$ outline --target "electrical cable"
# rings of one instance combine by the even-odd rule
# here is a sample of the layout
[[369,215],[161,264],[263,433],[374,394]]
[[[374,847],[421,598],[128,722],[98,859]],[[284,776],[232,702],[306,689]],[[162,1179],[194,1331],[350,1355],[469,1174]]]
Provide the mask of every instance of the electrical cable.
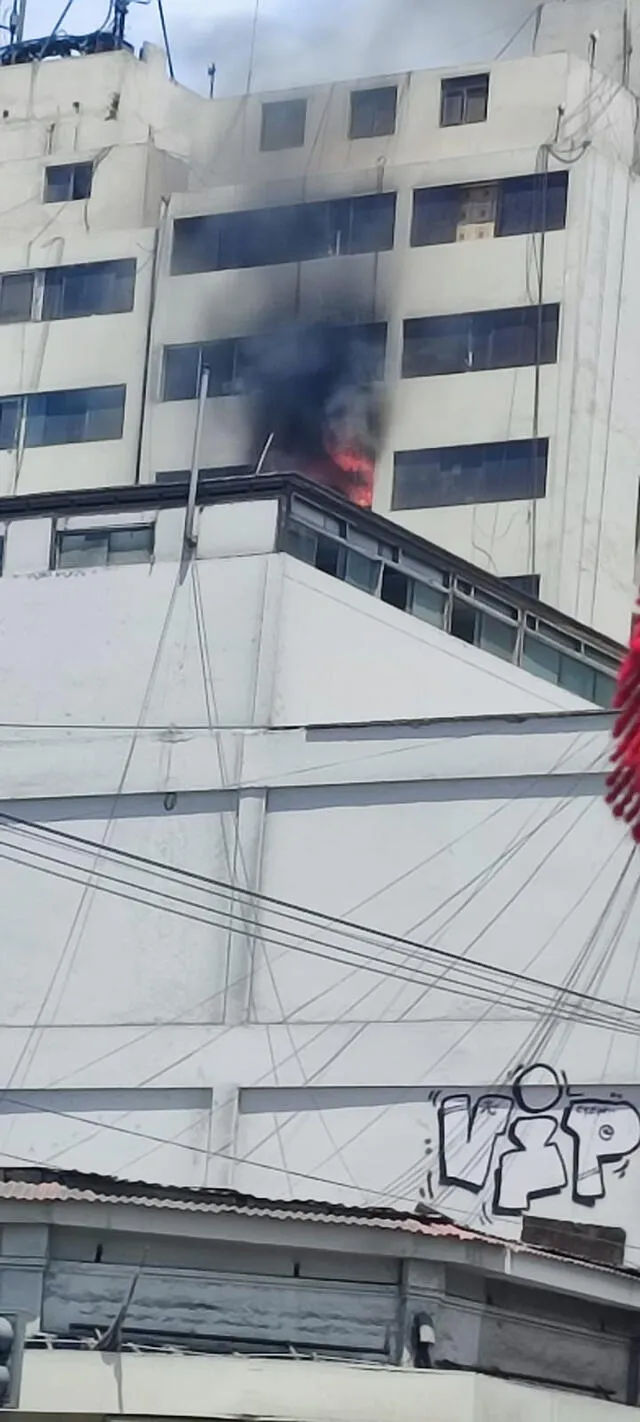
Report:
[[[286,941],[267,930],[274,926],[261,924],[257,934],[261,942],[316,956],[334,963],[353,963],[381,976],[402,977],[398,969],[397,957],[387,957],[387,968],[381,965],[379,956],[363,950],[372,937],[381,940],[390,956],[410,948],[413,960],[429,963],[432,958],[438,963],[447,962],[457,971],[456,991],[466,996],[483,996],[490,1001],[495,1000],[496,978],[508,984],[511,1000],[524,1010],[539,1009],[546,1004],[546,994],[557,992],[557,986],[507,969],[469,959],[462,961],[458,956],[443,949],[412,942],[374,929],[337,920],[335,932],[355,944],[336,944],[321,938],[312,938],[276,923],[275,933],[286,934]],[[263,904],[276,903],[271,916],[289,918],[293,916],[280,910],[276,901],[211,880],[216,895],[228,903],[226,909],[208,905],[152,887],[145,892],[154,898],[141,897],[139,883],[116,878],[96,869],[96,887],[148,905],[187,919],[226,926],[231,922],[240,922],[242,932],[246,932],[246,919],[233,911],[236,898],[254,898]],[[575,992],[565,1012],[570,1021],[577,1017],[597,1024],[617,1022],[620,1030],[636,1031],[640,1021],[640,1010],[630,1010],[628,1026],[618,1020],[622,1005]],[[84,882],[74,877],[76,866],[63,859],[26,848],[30,860],[13,860],[41,870],[35,859],[59,868],[41,871],[57,874],[60,868],[68,871],[60,876]],[[432,969],[415,966],[407,974],[407,980],[414,983],[422,973],[422,981],[433,982]],[[16,851],[17,846],[2,840],[6,858],[6,849]],[[120,854],[109,845],[106,852],[112,858]],[[331,915],[317,914],[320,922],[331,921]],[[122,891],[130,887],[138,891],[133,896]],[[207,879],[189,872],[188,878]],[[309,926],[307,919],[297,919]],[[118,887],[108,889],[109,882]]]

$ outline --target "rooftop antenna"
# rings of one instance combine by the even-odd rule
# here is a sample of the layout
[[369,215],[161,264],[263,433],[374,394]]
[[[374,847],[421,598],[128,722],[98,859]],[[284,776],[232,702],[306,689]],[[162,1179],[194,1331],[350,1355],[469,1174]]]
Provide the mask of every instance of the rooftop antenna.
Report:
[[24,37],[24,32],[26,16],[27,0],[14,0],[14,4],[12,10],[9,20],[10,43],[13,44],[21,43]]

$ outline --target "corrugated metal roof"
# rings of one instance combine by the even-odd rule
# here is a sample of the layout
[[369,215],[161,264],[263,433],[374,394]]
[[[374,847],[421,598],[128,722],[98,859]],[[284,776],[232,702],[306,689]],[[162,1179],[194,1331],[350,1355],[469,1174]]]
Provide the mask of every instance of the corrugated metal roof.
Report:
[[40,1169],[22,1170],[2,1168],[0,1172],[0,1199],[57,1203],[77,1202],[90,1204],[131,1205],[212,1214],[229,1214],[256,1218],[364,1225],[401,1230],[419,1234],[449,1236],[470,1241],[488,1239],[486,1235],[459,1226],[444,1216],[437,1214],[414,1214],[387,1208],[380,1209],[309,1200],[277,1200],[247,1195],[231,1190],[191,1189],[126,1181],[113,1177],[98,1177],[77,1172],[52,1171],[49,1175]]
[[464,1243],[479,1243],[562,1263],[570,1262],[585,1268],[635,1275],[637,1271],[594,1262],[459,1225],[449,1218],[434,1211],[412,1213],[385,1207],[350,1206],[336,1202],[271,1199],[246,1194],[233,1190],[172,1186],[130,1181],[115,1177],[91,1175],[75,1171],[46,1171],[42,1168],[0,1167],[0,1200],[59,1204],[78,1203],[113,1206],[128,1205],[201,1214],[335,1225],[339,1224],[391,1230],[422,1237],[447,1238]]

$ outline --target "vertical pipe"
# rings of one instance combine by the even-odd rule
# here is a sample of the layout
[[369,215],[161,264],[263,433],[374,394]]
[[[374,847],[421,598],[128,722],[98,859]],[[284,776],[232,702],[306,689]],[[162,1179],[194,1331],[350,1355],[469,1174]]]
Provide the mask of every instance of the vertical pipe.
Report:
[[195,544],[194,529],[195,513],[202,434],[205,409],[209,386],[209,369],[204,367],[201,374],[196,422],[185,525],[184,538],[185,546],[192,548]]

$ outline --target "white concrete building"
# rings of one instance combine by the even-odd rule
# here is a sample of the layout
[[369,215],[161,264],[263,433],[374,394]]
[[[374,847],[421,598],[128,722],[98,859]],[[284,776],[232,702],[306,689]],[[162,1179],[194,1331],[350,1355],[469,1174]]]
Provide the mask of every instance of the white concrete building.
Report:
[[0,859],[0,1159],[268,1193],[414,1207],[421,1201],[501,1235],[605,1232],[628,1264],[639,1259],[640,1116],[637,856],[602,800],[611,716],[594,705],[615,663],[615,646],[390,524],[299,481],[261,476],[205,486],[194,531],[195,549],[185,545],[185,486],[8,498],[0,506],[5,532],[0,598],[0,676],[2,684]]
[[[635,62],[615,64],[623,0],[582,5],[551,0],[541,10],[533,56],[501,60],[477,74],[418,72],[285,94],[207,101],[168,81],[160,54],[148,48],[141,62],[126,51],[0,67],[0,491],[7,493],[146,482],[190,467],[200,370],[212,370],[199,459],[205,469],[255,464],[259,451],[242,369],[244,339],[275,319],[316,323],[327,316],[365,327],[389,398],[389,419],[377,466],[374,508],[500,577],[526,578],[552,606],[620,640],[626,639],[634,590],[640,418],[637,345],[640,299],[634,257],[640,220],[635,162]],[[631,0],[627,34],[634,37],[639,0]]]
[[20,1346],[12,1358],[10,1404],[22,1416],[270,1418],[298,1422],[328,1422],[332,1419],[450,1418],[466,1422],[487,1414],[504,1422],[516,1416],[528,1422],[613,1422],[620,1405],[638,1407],[638,1277],[602,1255],[586,1263],[459,1228],[444,1220],[382,1210],[266,1200],[220,1191],[125,1185],[110,1178],[13,1169],[0,1178],[0,1295],[3,1318],[13,1315],[26,1342],[20,1369]]

